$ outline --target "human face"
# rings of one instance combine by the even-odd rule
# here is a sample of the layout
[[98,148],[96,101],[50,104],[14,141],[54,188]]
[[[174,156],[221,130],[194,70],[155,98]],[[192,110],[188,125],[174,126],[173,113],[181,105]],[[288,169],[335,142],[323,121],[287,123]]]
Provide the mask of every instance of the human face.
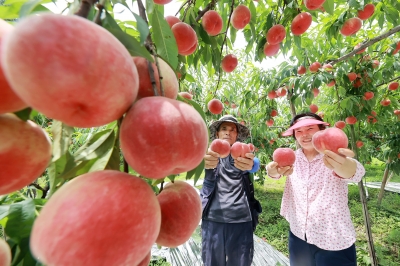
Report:
[[237,128],[235,124],[231,122],[224,122],[220,125],[219,130],[216,134],[218,139],[222,139],[227,140],[230,144],[231,145],[236,142],[237,136],[238,135]]
[[314,148],[312,144],[312,137],[316,132],[320,131],[320,129],[318,125],[309,125],[311,126],[306,126],[295,129],[294,132],[296,139],[301,147],[304,149],[310,150]]

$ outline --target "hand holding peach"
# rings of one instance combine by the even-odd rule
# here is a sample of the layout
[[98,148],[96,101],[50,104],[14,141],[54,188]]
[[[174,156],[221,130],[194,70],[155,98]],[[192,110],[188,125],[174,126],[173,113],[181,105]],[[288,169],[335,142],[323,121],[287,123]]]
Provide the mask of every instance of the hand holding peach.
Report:
[[234,166],[239,169],[243,171],[250,170],[253,168],[254,160],[253,162],[254,156],[254,154],[249,152],[244,155],[246,157],[238,157],[235,159],[234,160]]
[[330,169],[331,169],[339,176],[343,178],[347,179],[351,177],[355,174],[357,166],[356,161],[351,158],[349,158],[354,156],[354,152],[348,149],[340,149],[338,150],[339,154],[336,153],[329,150],[325,150],[323,160],[324,164]]
[[205,156],[204,157],[205,165],[205,169],[212,169],[216,168],[219,161],[219,159],[217,159],[221,156],[216,152],[215,152],[210,149],[209,148]]
[[268,174],[271,178],[275,178],[277,179],[281,177],[279,176],[287,176],[292,174],[293,172],[293,166],[289,166],[279,167],[278,163],[273,161],[266,165],[266,170]]

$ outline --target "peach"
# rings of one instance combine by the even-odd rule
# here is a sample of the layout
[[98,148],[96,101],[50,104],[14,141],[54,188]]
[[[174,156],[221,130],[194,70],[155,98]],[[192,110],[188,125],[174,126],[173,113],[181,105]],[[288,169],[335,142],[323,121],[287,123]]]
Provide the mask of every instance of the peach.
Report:
[[276,91],[269,91],[267,95],[268,98],[270,99],[274,99],[278,96],[277,95]]
[[360,18],[362,20],[366,20],[372,16],[375,10],[375,6],[372,4],[368,4],[366,5],[365,5],[363,10],[358,10],[357,13],[358,18]]
[[318,71],[321,66],[322,65],[318,62],[315,62],[311,64],[309,68],[310,72],[314,73]]
[[353,86],[353,87],[358,88],[362,86],[362,82],[360,78],[358,78],[354,81]]
[[[120,118],[127,110],[136,98],[138,89],[138,73],[130,55],[126,48],[110,33],[105,29],[94,23],[78,16],[67,16],[48,13],[44,13],[39,16],[33,15],[25,18],[19,22],[9,36],[3,43],[2,51],[2,65],[7,78],[13,89],[23,101],[33,108],[47,116],[61,121],[71,126],[80,127],[94,127],[104,125]],[[95,43],[95,49],[87,43]],[[24,79],[20,74],[24,72]]]
[[[17,111],[28,107],[26,103],[22,101],[12,89],[4,74],[3,69],[0,64],[0,114]],[[2,38],[13,30],[13,26],[12,26],[4,20],[0,19],[0,50],[2,46]],[[0,63],[2,56],[0,53]]]
[[310,26],[312,22],[312,17],[310,13],[306,12],[303,12],[299,14],[293,19],[291,26],[291,32],[295,35],[300,35],[306,32],[307,30]]
[[232,54],[225,55],[221,62],[221,66],[224,72],[230,73],[231,72],[236,68],[238,64],[238,60],[236,56]]
[[191,236],[200,222],[202,214],[202,208],[200,198],[195,189],[189,184],[183,181],[176,181],[173,183],[167,183],[162,191],[157,197],[161,210],[161,225],[160,232],[156,240],[156,244],[167,247],[176,247],[186,242]]
[[[40,214],[34,222],[30,239],[30,247],[33,255],[46,265],[136,265],[142,261],[149,252],[159,233],[161,222],[161,215],[160,206],[151,187],[141,178],[117,171],[105,170],[84,174],[68,182],[55,192],[41,210]],[[118,243],[118,245],[110,245],[110,243]]]
[[173,0],[154,0],[154,2],[155,4],[164,5],[169,3]]
[[312,89],[314,97],[317,97],[318,96],[320,91],[319,90],[318,88],[314,88],[313,91]]
[[221,114],[223,110],[223,105],[221,101],[217,99],[213,99],[208,102],[208,109],[211,113],[216,114]]
[[191,54],[195,51],[197,47],[198,39],[196,33],[192,27],[186,23],[182,22],[177,22],[179,23],[174,24],[171,29],[176,41],[178,49],[178,53],[182,55],[187,55]]
[[360,148],[365,144],[361,141],[359,140],[357,142],[356,140],[356,145],[359,149]]
[[385,99],[383,100],[379,103],[383,106],[387,106],[391,104],[391,101],[389,99]]
[[282,42],[286,36],[286,32],[285,27],[279,24],[272,26],[268,31],[266,35],[267,42],[272,45],[278,44]]
[[150,264],[151,258],[151,252],[148,252],[148,254],[146,256],[137,266],[148,266]]
[[309,107],[310,111],[314,113],[316,113],[318,110],[318,106],[314,104],[311,104]]
[[393,91],[398,89],[399,85],[399,83],[397,82],[393,82],[388,85],[388,89]]
[[203,15],[202,20],[202,25],[204,29],[210,36],[214,36],[220,33],[222,29],[223,25],[223,22],[221,17],[219,13],[213,10],[209,10]]
[[270,114],[272,118],[273,117],[274,117],[278,115],[278,112],[276,110],[272,110]]
[[301,65],[301,66],[298,67],[297,71],[298,75],[302,75],[306,73],[306,68],[305,67]]
[[221,158],[225,158],[225,157],[229,156],[231,147],[230,148],[230,144],[228,141],[221,139],[214,139],[210,145],[210,150],[215,152],[219,154]]
[[208,129],[201,115],[190,104],[160,96],[145,97],[136,102],[127,113],[122,123],[120,131],[120,139],[121,149],[129,165],[139,174],[149,178],[158,179],[163,178],[169,175],[182,173],[193,169],[199,165],[203,158],[208,146]]
[[244,143],[239,142],[235,142],[231,147],[231,155],[233,159],[235,159],[239,157],[245,157],[246,153],[251,153],[250,146]]
[[328,87],[332,87],[335,86],[336,83],[335,80],[333,80],[329,83],[325,85]]
[[343,129],[346,125],[347,124],[343,121],[338,121],[334,124],[335,126],[336,127],[340,129]]
[[354,81],[357,77],[356,73],[352,72],[348,73],[347,75],[350,81]]
[[276,94],[278,97],[282,97],[286,95],[287,93],[287,89],[286,91],[285,87],[283,87],[279,88],[276,92]]
[[[356,54],[360,54],[366,51],[366,48],[365,48],[361,50],[357,52],[356,53]],[[354,50],[358,49],[362,44],[357,44],[354,48]]]
[[373,60],[372,62],[372,66],[373,68],[377,68],[380,64],[381,63],[377,60]]
[[11,265],[12,257],[10,248],[7,242],[2,238],[0,238],[0,265],[5,266],[9,266]]
[[400,110],[398,109],[396,110],[394,110],[394,114],[396,115],[400,115]]
[[330,64],[324,64],[322,67],[325,71],[330,72],[334,71],[333,70],[333,66]]
[[179,22],[180,22],[182,21],[178,18],[174,16],[166,16],[165,19],[169,25],[171,29],[172,27],[172,26]]
[[355,124],[357,122],[357,118],[353,116],[350,116],[346,118],[345,121],[347,124]]
[[320,153],[322,153],[326,150],[329,150],[338,153],[338,149],[341,148],[347,148],[348,144],[348,140],[347,136],[344,132],[344,131],[338,128],[334,127],[330,128],[328,128],[324,130],[319,131],[314,134],[312,138],[312,144],[315,149]]
[[266,42],[264,46],[264,50],[263,50],[265,55],[270,57],[276,55],[280,49],[280,45],[279,43],[277,44],[271,44],[267,42]]
[[23,121],[13,114],[7,113],[0,116],[0,163],[1,167],[0,176],[0,195],[7,194],[18,190],[28,185],[38,178],[43,173],[50,162],[52,153],[50,140],[47,134],[42,128],[31,121]]
[[250,144],[246,144],[249,146],[250,152],[254,152],[255,151],[255,147],[252,143],[248,143]]
[[273,125],[274,124],[274,120],[272,119],[270,119],[266,121],[266,125],[269,127]]
[[340,31],[343,36],[349,36],[354,34],[358,32],[361,28],[362,24],[362,20],[356,17],[354,17],[345,21]]
[[375,111],[371,111],[371,113],[373,116],[377,116],[377,113]]
[[273,161],[279,164],[277,165],[280,167],[290,166],[293,165],[296,159],[295,153],[292,149],[288,148],[277,148],[273,153]]
[[307,9],[311,10],[315,10],[320,8],[323,4],[326,1],[324,0],[304,0],[304,3]]
[[[160,76],[157,67],[155,63],[151,63],[146,59],[142,57],[133,57],[133,61],[135,64],[138,72],[139,78],[139,88],[138,92],[137,99],[138,100],[144,97],[155,96],[153,90],[152,83],[149,72],[149,62],[152,68],[158,95],[161,96],[160,81]],[[174,71],[162,58],[157,58],[162,77],[161,81],[164,93],[164,96],[172,99],[176,99],[178,93],[179,85]]]
[[246,6],[242,5],[238,5],[234,10],[232,13],[231,19],[231,23],[234,28],[238,30],[242,29],[249,23],[251,18],[251,14],[249,8]]
[[364,98],[365,100],[369,100],[373,98],[374,97],[374,93],[372,92],[368,92],[370,91],[364,93]]
[[187,92],[179,92],[178,94],[184,98],[191,100],[192,100],[193,96],[193,95]]

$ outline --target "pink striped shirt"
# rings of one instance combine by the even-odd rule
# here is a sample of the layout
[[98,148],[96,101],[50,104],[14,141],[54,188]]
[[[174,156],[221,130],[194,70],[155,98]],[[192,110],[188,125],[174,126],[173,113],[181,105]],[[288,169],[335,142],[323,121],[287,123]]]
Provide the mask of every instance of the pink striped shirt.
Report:
[[309,163],[301,148],[296,151],[296,159],[293,173],[287,177],[284,193],[283,195],[280,214],[289,222],[292,233],[304,241],[306,236],[308,244],[313,244],[324,250],[342,250],[351,246],[356,240],[355,230],[351,220],[350,212],[348,206],[348,182],[359,182],[365,173],[364,167],[356,160],[357,166],[355,175],[349,179],[343,179],[334,175],[333,171],[325,166],[322,159],[323,155],[319,154]]

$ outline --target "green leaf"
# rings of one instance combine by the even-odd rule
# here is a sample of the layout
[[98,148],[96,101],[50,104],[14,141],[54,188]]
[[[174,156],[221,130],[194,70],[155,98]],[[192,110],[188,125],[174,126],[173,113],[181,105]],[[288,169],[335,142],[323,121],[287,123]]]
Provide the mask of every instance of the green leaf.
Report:
[[115,141],[115,144],[113,148],[112,153],[106,166],[105,169],[112,170],[116,170],[120,171],[120,152],[119,145],[117,145],[117,141]]
[[203,159],[200,164],[195,168],[194,186],[195,186],[203,171],[204,171],[205,163]]
[[175,38],[168,24],[161,13],[156,9],[155,9],[152,17],[151,24],[153,32],[152,37],[155,44],[157,48],[157,53],[166,61],[170,64],[173,69],[176,69],[178,64],[178,50]]
[[236,35],[237,31],[235,28],[231,27],[230,28],[230,39],[232,43],[234,43],[236,39]]
[[100,131],[95,133],[90,139],[86,141],[84,145],[83,145],[74,153],[75,161],[91,160],[92,159],[96,158],[97,153],[99,148],[104,144],[111,135],[114,135],[114,130],[112,129],[108,129],[106,130]]
[[294,42],[299,49],[301,49],[301,36],[293,36]]
[[6,224],[5,231],[9,238],[10,238],[18,243],[23,239],[29,237],[35,217],[35,205],[32,199],[29,199],[24,201],[12,204],[9,209],[8,220]]
[[53,162],[57,160],[63,155],[67,152],[70,144],[72,135],[74,131],[73,127],[71,127],[61,122],[62,121],[53,120],[52,124],[53,142],[53,156],[52,160]]
[[146,39],[149,34],[149,29],[147,23],[139,16],[133,12],[132,13],[136,20],[137,24],[137,28],[140,34],[140,43],[143,45]]
[[193,76],[188,73],[187,74],[186,72],[185,79],[190,82],[195,82],[195,80]]
[[143,46],[133,37],[124,32],[118,25],[112,16],[107,12],[104,13],[106,13],[106,17],[103,22],[103,27],[106,29],[112,34],[122,43],[132,56],[139,56],[143,57],[152,62],[154,61],[152,56],[151,55],[144,46]]
[[0,205],[0,220],[1,220],[7,216],[10,208],[10,205]]
[[49,3],[52,1],[50,0],[30,0],[26,2],[22,5],[22,6],[20,10],[19,15],[21,18],[26,16],[32,13],[33,10],[39,5],[45,3]]
[[22,110],[15,112],[14,113],[17,117],[24,121],[28,121],[26,120],[30,119],[30,115],[32,111],[33,110],[29,107],[27,108],[26,108]]
[[334,13],[334,0],[326,0],[323,4],[323,9],[324,7],[325,11],[331,15],[335,14]]

